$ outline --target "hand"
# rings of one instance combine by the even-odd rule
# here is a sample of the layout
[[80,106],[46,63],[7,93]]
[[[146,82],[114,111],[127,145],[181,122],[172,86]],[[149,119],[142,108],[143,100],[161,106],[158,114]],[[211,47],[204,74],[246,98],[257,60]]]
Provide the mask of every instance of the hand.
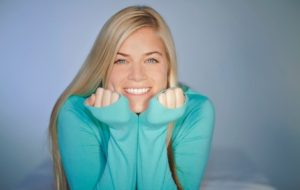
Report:
[[184,104],[185,98],[184,94],[181,88],[170,88],[165,91],[165,92],[160,94],[158,97],[159,102],[164,106],[168,108],[172,109],[180,107]]
[[107,89],[102,88],[98,87],[100,88],[97,88],[96,92],[90,96],[90,97],[86,99],[85,103],[90,106],[99,107],[109,106],[110,105],[116,102],[119,98],[119,97],[118,93],[112,91]]

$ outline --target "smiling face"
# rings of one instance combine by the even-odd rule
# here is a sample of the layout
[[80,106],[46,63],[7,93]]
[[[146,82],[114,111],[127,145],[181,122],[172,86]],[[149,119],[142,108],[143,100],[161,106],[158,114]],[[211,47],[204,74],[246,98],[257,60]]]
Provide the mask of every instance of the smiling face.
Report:
[[110,77],[108,81],[108,89],[115,91],[127,97],[129,101],[131,110],[137,113],[143,112],[147,109],[149,100],[156,94],[167,87],[168,77],[168,63],[164,46],[162,41],[153,29],[144,27],[136,31],[127,38],[123,43],[117,53]]

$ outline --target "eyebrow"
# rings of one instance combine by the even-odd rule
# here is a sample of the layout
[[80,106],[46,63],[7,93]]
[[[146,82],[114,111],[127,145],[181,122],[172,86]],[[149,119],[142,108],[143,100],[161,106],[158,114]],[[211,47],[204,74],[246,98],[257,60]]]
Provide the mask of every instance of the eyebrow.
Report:
[[162,56],[162,53],[158,51],[151,51],[153,52],[149,52],[145,54],[145,55],[149,56],[147,55],[156,54],[160,54],[158,55]]
[[[154,54],[160,54],[158,55],[162,56],[162,53],[158,51],[153,51],[151,52],[145,53],[146,56]],[[128,54],[123,53],[121,52],[117,52],[117,54],[127,57],[131,56]]]

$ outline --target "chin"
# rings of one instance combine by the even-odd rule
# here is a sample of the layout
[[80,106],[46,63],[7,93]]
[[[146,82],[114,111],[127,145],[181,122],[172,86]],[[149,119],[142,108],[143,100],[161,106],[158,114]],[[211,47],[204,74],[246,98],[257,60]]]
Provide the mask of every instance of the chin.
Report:
[[143,112],[145,109],[143,108],[137,108],[133,107],[135,108],[131,108],[132,112],[139,113]]
[[138,104],[134,104],[136,105],[131,105],[130,107],[133,112],[138,113],[144,112],[147,108],[147,106]]

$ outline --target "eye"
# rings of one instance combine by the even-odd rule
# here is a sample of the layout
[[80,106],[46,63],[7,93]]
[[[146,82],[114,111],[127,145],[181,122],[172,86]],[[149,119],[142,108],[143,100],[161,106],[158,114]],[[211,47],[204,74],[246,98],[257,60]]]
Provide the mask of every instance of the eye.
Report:
[[126,62],[126,60],[124,59],[118,59],[113,63],[118,64],[125,64]]
[[157,60],[153,58],[149,58],[151,59],[147,59],[146,62],[148,63],[155,64],[153,63],[158,63],[158,60]]

